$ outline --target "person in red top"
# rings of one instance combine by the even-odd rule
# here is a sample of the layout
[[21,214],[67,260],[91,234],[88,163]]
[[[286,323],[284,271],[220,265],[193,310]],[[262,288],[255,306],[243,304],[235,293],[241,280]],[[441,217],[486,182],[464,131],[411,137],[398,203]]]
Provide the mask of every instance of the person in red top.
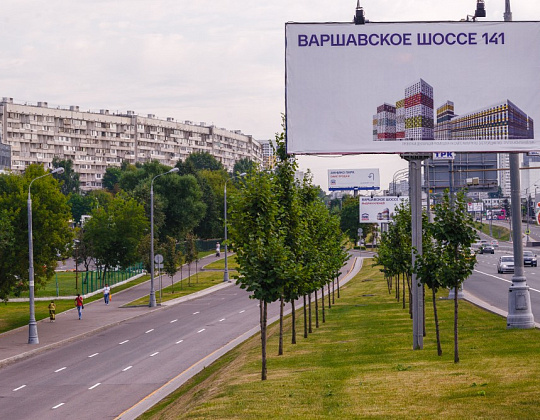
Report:
[[77,307],[79,320],[81,320],[82,314],[82,309],[84,308],[83,303],[83,297],[79,294],[77,294],[77,296],[75,300],[75,303],[76,307]]

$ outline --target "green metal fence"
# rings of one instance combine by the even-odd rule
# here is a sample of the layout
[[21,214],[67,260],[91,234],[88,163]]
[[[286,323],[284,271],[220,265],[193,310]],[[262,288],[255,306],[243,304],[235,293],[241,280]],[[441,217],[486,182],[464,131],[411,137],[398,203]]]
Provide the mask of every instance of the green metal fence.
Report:
[[144,271],[142,262],[125,270],[106,271],[104,279],[103,273],[101,270],[93,271],[80,272],[82,283],[81,289],[83,294],[91,293],[99,289],[103,288],[106,283],[110,286],[126,280],[138,274],[140,274]]

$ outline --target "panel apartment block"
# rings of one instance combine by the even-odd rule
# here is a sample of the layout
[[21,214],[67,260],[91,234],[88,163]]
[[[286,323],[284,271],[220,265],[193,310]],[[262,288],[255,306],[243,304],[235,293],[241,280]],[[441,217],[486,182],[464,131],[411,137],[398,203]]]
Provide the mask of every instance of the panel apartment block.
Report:
[[396,107],[390,104],[386,103],[377,108],[377,140],[395,140],[396,136]]
[[432,140],[434,137],[434,124],[433,117],[434,113],[433,104],[433,87],[421,78],[419,81],[410,85],[405,88],[405,97],[404,101],[405,111],[405,138],[412,140]]
[[108,166],[119,166],[124,160],[132,164],[156,160],[165,165],[173,166],[194,152],[209,152],[231,172],[236,161],[246,157],[257,163],[262,163],[262,147],[252,136],[243,134],[239,131],[231,131],[202,123],[196,124],[189,121],[177,122],[173,118],[159,119],[154,115],[140,116],[129,110],[124,114],[113,114],[104,109],[99,112],[81,111],[77,105],[66,108],[50,108],[46,102],[39,102],[34,105],[14,103],[12,98],[3,98],[0,104],[0,142],[11,147],[11,169],[15,172],[22,172],[30,164],[38,163],[50,167],[54,157],[73,160],[74,171],[80,173],[81,189],[86,190],[101,188],[101,180]]

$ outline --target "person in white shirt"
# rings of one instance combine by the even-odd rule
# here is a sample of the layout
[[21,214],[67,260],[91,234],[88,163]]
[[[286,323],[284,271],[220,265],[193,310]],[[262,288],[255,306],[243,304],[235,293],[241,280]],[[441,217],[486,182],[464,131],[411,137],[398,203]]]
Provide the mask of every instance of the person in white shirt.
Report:
[[216,247],[216,257],[220,257],[220,244],[221,243],[217,242]]
[[110,287],[106,284],[103,290],[105,304],[107,305],[109,304],[110,294]]

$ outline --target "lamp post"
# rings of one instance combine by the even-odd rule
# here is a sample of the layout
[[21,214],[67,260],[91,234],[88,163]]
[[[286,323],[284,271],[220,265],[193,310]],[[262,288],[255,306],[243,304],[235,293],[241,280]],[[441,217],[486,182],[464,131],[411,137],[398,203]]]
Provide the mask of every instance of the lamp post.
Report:
[[154,284],[154,225],[153,221],[154,217],[154,201],[153,184],[155,179],[161,176],[172,173],[178,172],[179,169],[176,167],[168,171],[157,175],[151,180],[151,184],[150,197],[151,201],[150,216],[151,230],[150,259],[151,275],[150,290],[149,307],[154,307],[157,305],[156,302]]
[[28,199],[27,203],[28,215],[28,233],[29,255],[29,314],[30,318],[29,323],[29,335],[28,344],[39,344],[36,319],[35,318],[34,295],[34,273],[33,250],[32,223],[32,210],[31,189],[32,183],[38,179],[57,173],[58,174],[62,174],[65,168],[59,167],[48,173],[33,179],[30,183],[28,189]]
[[[223,282],[230,282],[229,277],[228,265],[227,238],[228,240],[227,233],[227,183],[230,178],[227,178],[224,185],[224,252],[225,258],[224,263],[225,261],[224,275]],[[243,177],[247,174],[245,172],[240,174],[237,176]]]

